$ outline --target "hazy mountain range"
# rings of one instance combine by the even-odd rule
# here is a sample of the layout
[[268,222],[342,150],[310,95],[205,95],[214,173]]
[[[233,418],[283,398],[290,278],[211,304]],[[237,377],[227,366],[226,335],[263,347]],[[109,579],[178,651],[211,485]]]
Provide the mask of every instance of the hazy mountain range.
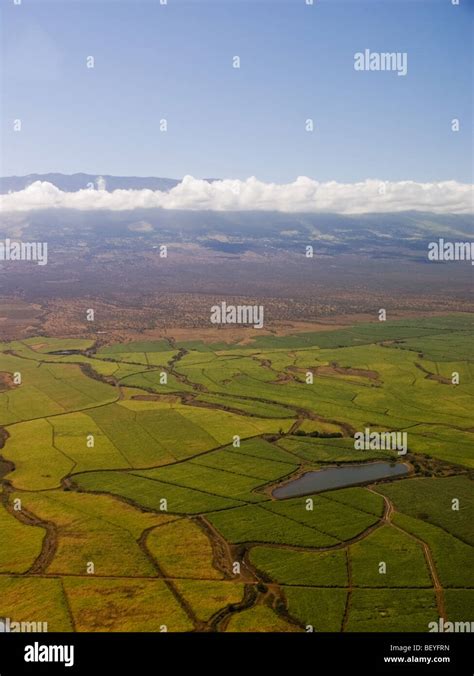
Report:
[[5,194],[11,191],[21,191],[36,181],[43,181],[51,183],[60,189],[67,192],[75,192],[86,188],[91,184],[97,186],[98,180],[103,179],[108,190],[123,189],[146,189],[167,191],[179,184],[179,180],[169,178],[151,177],[126,177],[106,175],[95,175],[83,173],[77,173],[70,175],[59,173],[50,173],[46,174],[31,174],[23,176],[9,176],[0,178],[0,194]]
[[323,181],[306,176],[297,176],[291,182],[283,183],[268,182],[253,176],[245,178],[201,179],[186,174],[181,180],[149,177],[118,177],[107,175],[76,174],[68,176],[61,174],[32,174],[24,177],[7,177],[0,180],[0,206],[3,213],[35,211],[41,209],[75,209],[81,211],[132,211],[141,209],[206,211],[267,212],[354,215],[418,212],[426,212],[447,215],[472,215],[472,185],[450,180],[424,183],[411,180],[391,181],[371,177],[355,183],[344,183],[336,181]]
[[[266,256],[276,253],[303,253],[307,244],[312,244],[318,252],[324,255],[351,254],[381,258],[395,258],[406,256],[426,262],[426,243],[440,237],[456,239],[472,239],[474,234],[473,216],[456,214],[434,214],[429,212],[409,211],[394,213],[370,213],[358,215],[343,215],[335,213],[287,213],[276,211],[227,211],[145,208],[117,211],[112,210],[92,211],[57,207],[31,211],[3,214],[0,229],[2,235],[61,242],[84,241],[100,246],[117,246],[117,240],[150,246],[165,242],[179,242],[237,255],[249,252]],[[59,173],[0,178],[1,193],[22,190],[36,181],[47,181],[63,191],[74,192],[97,184],[109,191],[116,189],[144,189],[168,191],[182,182],[172,178],[100,176],[82,173],[67,175]],[[205,179],[210,182],[217,179]]]

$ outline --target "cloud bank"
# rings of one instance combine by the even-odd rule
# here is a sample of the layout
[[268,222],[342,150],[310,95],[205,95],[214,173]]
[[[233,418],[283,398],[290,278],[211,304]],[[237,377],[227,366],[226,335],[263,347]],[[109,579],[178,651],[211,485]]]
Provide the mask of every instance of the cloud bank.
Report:
[[105,190],[86,189],[75,192],[65,192],[48,182],[37,181],[23,190],[0,196],[0,209],[5,212],[23,212],[41,209],[72,209],[84,211],[98,211],[102,210],[121,211],[157,208],[182,210],[242,211],[257,210],[289,212],[356,214],[409,211],[413,210],[437,213],[473,214],[473,185],[451,181],[428,183],[419,183],[411,181],[387,182],[370,179],[356,183],[320,182],[303,176],[288,184],[264,183],[252,177],[244,181],[227,179],[210,183],[187,175],[181,183],[169,191],[137,190],[126,190],[120,189],[109,192]]

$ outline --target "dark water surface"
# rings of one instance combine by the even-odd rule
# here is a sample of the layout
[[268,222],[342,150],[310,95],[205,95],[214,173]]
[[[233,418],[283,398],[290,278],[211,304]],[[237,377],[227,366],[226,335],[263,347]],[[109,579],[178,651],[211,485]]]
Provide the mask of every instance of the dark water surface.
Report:
[[376,462],[366,464],[335,467],[308,472],[284,485],[273,490],[271,495],[278,499],[294,497],[331,489],[341,488],[384,478],[394,478],[407,474],[409,470],[407,464],[399,463],[392,465],[387,462]]

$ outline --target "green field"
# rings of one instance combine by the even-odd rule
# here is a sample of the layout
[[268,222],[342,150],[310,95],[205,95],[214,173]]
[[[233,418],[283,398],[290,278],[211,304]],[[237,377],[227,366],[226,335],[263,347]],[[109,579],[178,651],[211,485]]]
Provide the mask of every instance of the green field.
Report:
[[319,587],[323,586],[346,587],[348,582],[347,575],[347,564],[346,555],[343,550],[337,550],[333,552],[306,552],[257,546],[251,549],[250,557],[252,564],[271,578],[285,585],[299,585],[304,584]]
[[[357,325],[343,329],[283,336],[263,336],[238,344],[159,340],[97,346],[91,339],[37,337],[0,344],[1,505],[0,510],[0,618],[49,622],[49,631],[352,631],[428,631],[428,623],[442,617],[451,621],[472,621],[474,588],[473,478],[474,320],[470,314]],[[278,500],[271,495],[274,487],[312,470],[378,461],[394,463],[403,460],[410,469],[405,478]],[[394,450],[355,450],[353,434],[363,430],[407,432],[408,454],[401,459]],[[460,373],[459,385],[450,383],[453,372]],[[313,373],[313,384],[306,384],[306,373]]]

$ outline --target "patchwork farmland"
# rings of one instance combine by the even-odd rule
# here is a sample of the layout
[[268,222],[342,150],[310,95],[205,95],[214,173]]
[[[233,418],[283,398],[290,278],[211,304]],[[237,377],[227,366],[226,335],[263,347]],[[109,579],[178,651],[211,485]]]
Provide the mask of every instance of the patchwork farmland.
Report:
[[[284,631],[426,631],[432,621],[471,621],[474,610],[473,502],[474,432],[472,416],[474,392],[473,316],[459,315],[369,324],[325,332],[260,337],[236,343],[164,340],[106,344],[92,339],[29,338],[0,344],[1,503],[0,508],[0,616],[48,621],[49,631]],[[275,500],[273,489],[311,471],[373,462],[406,463],[408,473],[398,478]],[[355,450],[353,434],[368,427],[373,430],[407,432],[408,452],[403,457],[388,449]]]

